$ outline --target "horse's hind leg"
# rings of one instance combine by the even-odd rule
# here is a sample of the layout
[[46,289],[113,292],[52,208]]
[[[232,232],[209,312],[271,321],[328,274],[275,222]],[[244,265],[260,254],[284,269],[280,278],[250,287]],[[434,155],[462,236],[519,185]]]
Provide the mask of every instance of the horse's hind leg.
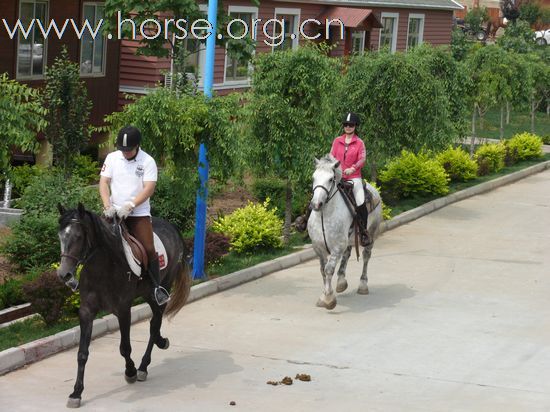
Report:
[[134,383],[137,378],[137,373],[134,362],[131,358],[131,351],[132,351],[130,339],[131,311],[131,306],[128,306],[118,312],[118,317],[121,337],[120,346],[120,353],[125,359],[125,378],[128,383]]
[[338,277],[336,289],[336,293],[340,293],[346,290],[348,286],[347,280],[345,278],[347,264],[351,254],[352,246],[348,246],[343,255],[341,261],[338,272]]
[[93,319],[95,318],[96,312],[81,306],[79,311],[80,323],[80,340],[77,360],[78,358],[78,367],[77,378],[74,387],[74,391],[69,396],[67,403],[67,407],[72,408],[76,408],[80,407],[81,401],[81,397],[84,387],[84,375],[85,367],[89,354],[89,347],[91,339],[93,323]]
[[364,247],[362,255],[363,261],[363,268],[357,293],[361,294],[369,294],[368,283],[367,269],[369,260],[370,260],[373,246],[373,241],[370,244]]
[[137,377],[138,381],[146,381],[148,373],[147,369],[151,361],[151,355],[153,347],[156,344],[161,349],[167,349],[169,346],[169,339],[161,337],[160,331],[163,313],[166,306],[165,305],[160,307],[154,301],[148,301],[152,311],[153,315],[150,321],[150,335],[147,347],[137,372]]

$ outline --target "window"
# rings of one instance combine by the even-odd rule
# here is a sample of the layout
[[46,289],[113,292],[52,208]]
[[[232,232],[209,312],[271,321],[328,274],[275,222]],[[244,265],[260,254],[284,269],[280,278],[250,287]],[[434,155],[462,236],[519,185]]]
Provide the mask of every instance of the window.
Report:
[[382,13],[381,18],[381,22],[383,26],[380,30],[380,37],[379,50],[385,47],[389,47],[392,52],[396,51],[397,38],[398,20],[398,13]]
[[[46,61],[46,42],[37,24],[34,24],[32,31],[30,31],[26,39],[21,32],[18,36],[17,61],[17,78],[30,78],[34,77],[39,78],[44,75],[44,69]],[[48,5],[47,1],[30,0],[20,1],[19,17],[24,28],[28,27],[34,19],[39,19],[45,26],[46,24]]]
[[354,54],[362,54],[364,53],[365,43],[365,31],[354,31],[352,34],[352,47],[351,52]]
[[[300,17],[300,9],[275,8],[275,19],[280,20],[278,21],[284,20],[284,40],[280,45],[274,46],[274,50],[280,50],[293,49],[298,47],[299,38],[298,34]],[[274,24],[274,28],[273,37],[279,37],[281,28],[279,24]],[[280,39],[271,41],[278,43]]]
[[[230,29],[233,37],[240,37],[247,31],[248,31],[245,37],[250,38],[251,35],[255,39],[256,37],[252,30],[256,31],[256,27],[252,27],[253,21],[257,15],[257,8],[246,7],[242,6],[230,6],[228,15],[230,16],[230,20],[234,20],[239,19],[245,22],[246,26],[243,25],[242,22],[236,21],[231,25]],[[242,82],[248,80],[249,60],[244,58],[240,59],[231,57],[226,52],[225,78],[225,82]]]
[[422,44],[423,40],[424,18],[424,14],[410,14],[409,17],[408,29],[407,44],[407,50],[419,45]]
[[[87,29],[83,34],[81,42],[80,71],[81,75],[105,75],[106,42],[106,38],[99,32],[95,40]],[[97,26],[99,21],[104,18],[104,5],[95,3],[84,3],[83,10],[83,24],[87,20],[92,30]]]

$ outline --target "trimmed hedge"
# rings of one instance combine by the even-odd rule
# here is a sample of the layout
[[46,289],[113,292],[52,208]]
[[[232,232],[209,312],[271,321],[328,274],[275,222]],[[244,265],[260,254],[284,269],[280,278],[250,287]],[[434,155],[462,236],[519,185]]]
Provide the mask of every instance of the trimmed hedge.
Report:
[[543,143],[542,139],[538,136],[530,133],[522,133],[514,136],[510,139],[505,142],[506,146],[517,154],[517,160],[519,161],[537,158],[541,157],[543,154],[542,147]]
[[485,144],[480,146],[475,153],[474,158],[478,165],[478,175],[482,176],[500,171],[505,166],[505,156],[506,152],[504,144],[500,143],[495,144]]
[[472,160],[467,152],[460,147],[454,148],[450,147],[437,155],[436,160],[441,164],[451,181],[458,181],[462,182],[476,178],[478,166],[476,162]]
[[379,179],[381,183],[383,196],[390,203],[396,200],[404,198],[409,198],[433,195],[445,195],[449,189],[448,185],[449,179],[443,167],[435,160],[430,158],[427,153],[421,153],[417,155],[411,152],[403,150],[401,156],[391,160],[380,174]]

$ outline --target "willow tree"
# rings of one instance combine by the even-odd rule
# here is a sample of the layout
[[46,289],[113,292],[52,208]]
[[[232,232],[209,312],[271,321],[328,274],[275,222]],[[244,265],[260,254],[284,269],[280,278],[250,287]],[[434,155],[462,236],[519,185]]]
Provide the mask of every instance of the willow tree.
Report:
[[253,86],[248,107],[250,111],[250,145],[253,149],[251,165],[256,171],[278,176],[286,181],[284,239],[287,243],[290,235],[293,189],[295,182],[302,182],[310,178],[313,167],[314,156],[320,156],[330,150],[330,145],[335,133],[334,115],[332,106],[339,79],[339,61],[329,58],[322,49],[314,46],[308,46],[297,49],[262,54],[254,61]]
[[352,60],[346,75],[338,103],[338,107],[357,112],[362,121],[359,131],[365,141],[367,152],[367,159],[371,168],[371,178],[376,180],[378,168],[390,158],[397,155],[404,149],[416,152],[424,148],[436,150],[446,147],[454,140],[456,133],[450,117],[451,106],[442,82],[436,79],[424,65],[415,63],[419,60],[400,54],[379,53],[356,57]]

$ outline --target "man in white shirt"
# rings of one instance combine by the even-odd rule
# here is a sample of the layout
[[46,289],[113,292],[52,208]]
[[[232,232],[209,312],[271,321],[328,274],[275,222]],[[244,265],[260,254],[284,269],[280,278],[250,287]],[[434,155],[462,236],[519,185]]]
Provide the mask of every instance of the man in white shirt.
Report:
[[103,215],[108,218],[112,218],[116,215],[120,218],[125,220],[131,234],[141,242],[147,253],[149,262],[148,271],[154,286],[154,297],[158,305],[166,304],[170,297],[167,291],[160,284],[160,274],[158,258],[154,246],[152,223],[151,219],[149,198],[154,194],[157,178],[157,167],[154,159],[140,148],[141,135],[140,130],[132,126],[127,126],[121,129],[117,137],[117,151],[110,153],[106,158],[100,174],[99,192],[104,206]]

